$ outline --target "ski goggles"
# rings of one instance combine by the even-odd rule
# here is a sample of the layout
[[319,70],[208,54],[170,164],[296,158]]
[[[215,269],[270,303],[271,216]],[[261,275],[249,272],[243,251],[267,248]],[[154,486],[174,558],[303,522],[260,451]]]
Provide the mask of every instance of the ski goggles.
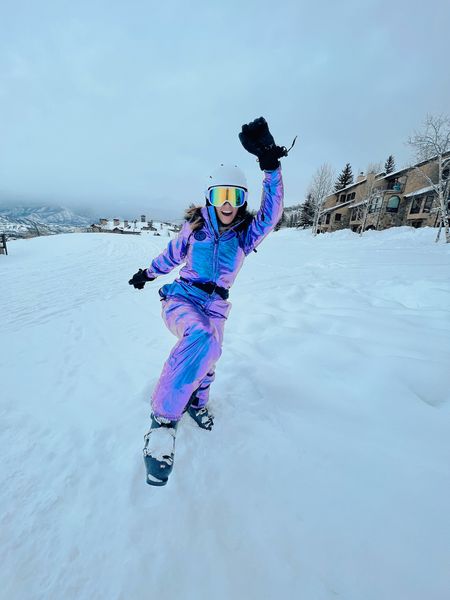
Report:
[[219,186],[208,189],[208,200],[211,205],[215,207],[223,206],[227,202],[229,202],[231,206],[236,208],[243,206],[246,200],[246,190],[242,188],[222,186]]

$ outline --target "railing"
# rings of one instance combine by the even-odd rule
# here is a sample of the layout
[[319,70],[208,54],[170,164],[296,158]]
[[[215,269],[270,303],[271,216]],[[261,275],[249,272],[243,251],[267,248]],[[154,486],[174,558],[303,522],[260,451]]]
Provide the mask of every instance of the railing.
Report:
[[401,193],[403,192],[405,187],[405,183],[397,182],[389,182],[387,187],[384,191]]
[[6,239],[6,234],[0,234],[0,254],[8,254],[7,250]]

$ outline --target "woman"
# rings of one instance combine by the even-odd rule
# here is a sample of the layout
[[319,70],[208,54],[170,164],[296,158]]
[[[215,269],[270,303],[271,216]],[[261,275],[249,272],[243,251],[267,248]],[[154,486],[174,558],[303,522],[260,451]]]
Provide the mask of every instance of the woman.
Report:
[[179,278],[159,290],[162,301],[162,315],[166,325],[179,340],[170,353],[152,396],[151,428],[145,437],[144,457],[147,473],[147,482],[151,485],[165,485],[173,466],[176,429],[183,412],[187,411],[200,427],[210,430],[214,423],[207,407],[210,386],[215,376],[215,365],[221,354],[224,324],[232,305],[227,300],[229,290],[246,257],[275,227],[281,217],[283,208],[283,189],[279,157],[288,155],[286,148],[276,146],[265,121],[262,117],[242,127],[239,137],[245,149],[258,157],[260,167],[265,173],[261,206],[254,218],[247,210],[247,183],[244,175],[238,167],[220,166],[210,179],[206,195],[206,206],[192,209],[187,214],[187,220],[178,235],[158,257],[153,260],[149,268],[138,271],[128,283],[141,290],[146,283],[184,263]]

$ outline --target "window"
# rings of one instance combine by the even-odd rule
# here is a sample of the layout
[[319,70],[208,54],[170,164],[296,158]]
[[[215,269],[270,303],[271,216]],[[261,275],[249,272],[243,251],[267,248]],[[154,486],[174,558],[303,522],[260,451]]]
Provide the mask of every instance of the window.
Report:
[[422,212],[427,213],[429,213],[433,205],[434,200],[434,196],[430,195],[425,198],[424,206],[423,204]]
[[328,224],[330,223],[330,218],[331,216],[329,212],[326,216],[326,220],[325,223]]
[[371,213],[379,211],[381,207],[382,203],[382,198],[380,197],[375,197],[371,202],[369,208],[369,213]]
[[410,214],[416,214],[420,212],[422,201],[423,198],[421,197],[417,198],[414,198],[412,202],[410,210]]
[[356,193],[354,191],[350,196],[350,200],[353,200],[355,197]]
[[342,217],[341,213],[336,213],[335,216],[335,222],[337,222],[341,221],[341,215]]
[[387,189],[390,190],[400,191],[401,189],[401,184],[398,177],[396,177],[389,180],[388,183]]
[[346,196],[345,194],[341,194],[340,197],[340,201],[341,203],[345,201]]
[[386,212],[389,212],[394,213],[398,212],[398,208],[399,206],[400,200],[399,196],[393,196],[387,201]]

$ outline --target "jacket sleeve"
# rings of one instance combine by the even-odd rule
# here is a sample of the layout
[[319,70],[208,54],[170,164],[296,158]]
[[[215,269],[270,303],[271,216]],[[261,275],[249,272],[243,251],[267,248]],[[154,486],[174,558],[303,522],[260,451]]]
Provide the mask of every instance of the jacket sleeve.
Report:
[[188,245],[188,240],[192,230],[190,224],[185,222],[177,237],[171,240],[165,250],[152,261],[150,266],[147,270],[147,274],[151,277],[156,277],[160,275],[169,273],[174,268],[185,261]]
[[244,234],[243,247],[245,254],[248,254],[258,246],[261,242],[275,227],[281,218],[283,210],[283,202],[284,194],[281,167],[273,171],[265,171],[263,185],[261,205],[259,210],[251,222]]

